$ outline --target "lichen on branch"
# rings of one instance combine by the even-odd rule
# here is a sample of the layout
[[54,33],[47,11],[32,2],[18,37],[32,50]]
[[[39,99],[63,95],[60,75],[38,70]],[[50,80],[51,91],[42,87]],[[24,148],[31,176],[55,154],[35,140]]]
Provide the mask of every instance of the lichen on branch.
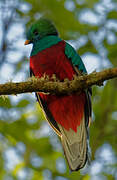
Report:
[[0,84],[0,95],[15,95],[23,93],[36,92],[42,92],[46,93],[62,95],[63,94],[69,94],[73,92],[78,92],[80,93],[81,91],[86,89],[94,85],[96,85],[101,86],[105,80],[108,80],[113,78],[117,78],[117,68],[109,68],[111,69],[107,69],[100,72],[94,72],[88,75],[78,76],[74,76],[74,78],[71,82],[67,79],[64,80],[64,82],[59,82],[54,75],[52,79],[50,79],[46,76],[45,76],[41,78],[35,78],[33,77],[28,80],[24,82],[19,82],[15,83],[13,82],[9,82],[4,84]]

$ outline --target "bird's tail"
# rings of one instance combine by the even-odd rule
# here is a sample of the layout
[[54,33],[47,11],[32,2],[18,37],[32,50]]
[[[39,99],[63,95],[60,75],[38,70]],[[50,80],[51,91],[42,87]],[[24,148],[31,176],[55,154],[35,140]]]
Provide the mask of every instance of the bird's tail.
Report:
[[65,155],[68,162],[69,166],[72,171],[76,171],[84,167],[84,165],[85,165],[89,155],[88,154],[88,143],[87,139],[88,137],[88,133],[86,128],[85,121],[84,116],[81,122],[80,126],[77,127],[77,132],[75,132],[71,129],[68,131],[61,126],[59,126],[60,130],[62,134],[61,139]]

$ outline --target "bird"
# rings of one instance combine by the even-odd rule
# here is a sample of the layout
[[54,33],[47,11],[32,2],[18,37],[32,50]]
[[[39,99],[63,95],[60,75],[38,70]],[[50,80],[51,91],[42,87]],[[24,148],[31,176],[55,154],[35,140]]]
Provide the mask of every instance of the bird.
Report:
[[[52,94],[41,92],[36,92],[36,96],[39,103],[42,109],[49,124],[60,138],[61,143],[63,148],[64,154],[68,163],[68,165],[71,171],[77,171],[83,168],[88,161],[89,163],[90,157],[89,134],[89,125],[91,121],[91,114],[92,110],[91,103],[91,88],[88,88],[79,94],[76,92],[70,94],[60,95]],[[75,75],[77,76],[87,74],[87,72],[83,62],[81,58],[73,47],[69,43],[62,39],[61,39],[57,29],[55,25],[51,20],[44,17],[41,17],[32,24],[28,30],[26,34],[26,38],[25,45],[33,44],[32,49],[30,56],[30,76],[34,76],[40,78],[46,75],[51,79],[54,74],[61,83],[64,79],[73,80]]]

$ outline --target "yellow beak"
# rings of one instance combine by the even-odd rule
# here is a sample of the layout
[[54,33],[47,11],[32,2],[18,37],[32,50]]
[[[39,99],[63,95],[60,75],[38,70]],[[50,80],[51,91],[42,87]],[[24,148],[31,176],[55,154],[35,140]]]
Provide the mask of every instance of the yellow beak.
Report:
[[25,45],[27,45],[31,43],[30,40],[26,40],[24,44]]

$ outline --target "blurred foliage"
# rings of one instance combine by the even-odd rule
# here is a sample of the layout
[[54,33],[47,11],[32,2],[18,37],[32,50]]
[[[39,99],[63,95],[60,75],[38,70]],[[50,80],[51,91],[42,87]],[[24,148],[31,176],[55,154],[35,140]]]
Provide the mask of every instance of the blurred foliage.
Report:
[[[63,157],[63,152],[59,140],[53,131],[48,126],[43,115],[42,111],[39,106],[35,101],[34,97],[30,94],[14,97],[0,97],[0,180],[47,180],[51,179],[60,180],[76,180],[80,179],[84,180],[117,179],[117,80],[115,79],[104,83],[104,87],[93,87],[93,122],[90,129],[90,142],[92,154],[92,160],[91,165],[78,172],[70,173],[67,165]],[[1,27],[0,65],[0,69],[4,68],[5,73],[2,72],[0,81],[3,82],[5,75],[7,71],[4,67],[6,64],[13,68],[12,78],[18,77],[22,74],[28,77],[29,73],[26,57],[27,55],[23,48],[16,47],[16,43],[21,39],[19,32],[16,38],[15,34],[18,30],[18,24],[22,24],[26,31],[30,24],[35,20],[42,16],[42,15],[49,18],[54,21],[62,38],[73,43],[80,55],[86,56],[90,53],[94,58],[98,56],[99,71],[105,67],[113,67],[117,65],[116,55],[117,49],[117,3],[113,0],[105,0],[101,1],[95,0],[50,0],[1,0],[0,10],[1,16]],[[11,33],[15,35],[11,41],[9,38],[10,31],[14,25],[15,26],[14,32]],[[9,58],[9,53],[14,53],[11,59],[15,57],[15,62]],[[18,51],[22,56],[16,60],[17,58],[16,54]],[[93,63],[92,61],[87,61],[89,62],[88,66],[90,67]],[[23,40],[25,40],[23,35]]]

